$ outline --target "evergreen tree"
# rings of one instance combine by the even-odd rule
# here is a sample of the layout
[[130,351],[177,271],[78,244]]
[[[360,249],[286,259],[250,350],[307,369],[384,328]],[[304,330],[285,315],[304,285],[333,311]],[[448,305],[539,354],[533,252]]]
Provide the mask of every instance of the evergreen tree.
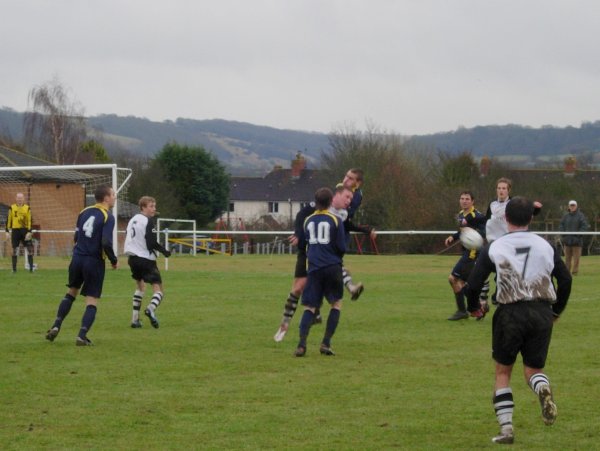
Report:
[[165,145],[150,165],[147,175],[151,176],[151,181],[159,207],[163,214],[182,219],[195,219],[199,226],[204,226],[215,219],[226,209],[229,195],[229,177],[223,165],[210,153],[201,147],[189,147],[172,142]]

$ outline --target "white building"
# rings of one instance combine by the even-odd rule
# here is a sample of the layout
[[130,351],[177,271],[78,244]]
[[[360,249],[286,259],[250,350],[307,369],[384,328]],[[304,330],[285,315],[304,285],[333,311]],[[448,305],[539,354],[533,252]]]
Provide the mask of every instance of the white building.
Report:
[[229,230],[241,229],[250,226],[269,229],[292,229],[295,216],[303,206],[314,200],[314,193],[318,188],[332,185],[324,179],[324,175],[322,171],[307,169],[305,159],[299,152],[292,162],[291,169],[276,167],[264,177],[232,177],[230,184],[229,208],[220,218]]

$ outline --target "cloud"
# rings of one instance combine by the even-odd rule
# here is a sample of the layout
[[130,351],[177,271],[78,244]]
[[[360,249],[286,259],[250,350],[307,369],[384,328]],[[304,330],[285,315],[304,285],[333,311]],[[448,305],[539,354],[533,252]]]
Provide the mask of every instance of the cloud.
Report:
[[0,104],[24,111],[29,90],[57,75],[69,87],[90,114],[109,113],[140,116],[158,120],[186,117],[200,119],[217,117],[285,128],[328,131],[338,123],[349,121],[361,126],[368,119],[388,130],[409,134],[449,130],[458,127],[502,123],[573,125],[600,118],[597,81],[600,69],[595,46],[600,35],[596,22],[600,6],[592,1],[501,1],[455,0],[451,2],[395,0],[254,0],[223,0],[119,1],[85,2],[70,0],[13,2],[0,0],[4,21],[0,36],[4,44],[0,50]]

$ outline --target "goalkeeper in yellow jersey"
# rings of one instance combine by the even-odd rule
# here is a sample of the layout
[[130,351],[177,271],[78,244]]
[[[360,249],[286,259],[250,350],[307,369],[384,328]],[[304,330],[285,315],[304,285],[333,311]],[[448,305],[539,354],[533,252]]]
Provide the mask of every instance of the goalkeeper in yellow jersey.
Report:
[[17,269],[17,258],[20,245],[22,244],[27,248],[28,254],[29,271],[33,271],[33,246],[31,228],[32,223],[31,216],[31,208],[24,202],[25,198],[23,193],[16,193],[16,202],[10,206],[6,227],[6,232],[10,236],[12,247],[12,268],[13,274]]

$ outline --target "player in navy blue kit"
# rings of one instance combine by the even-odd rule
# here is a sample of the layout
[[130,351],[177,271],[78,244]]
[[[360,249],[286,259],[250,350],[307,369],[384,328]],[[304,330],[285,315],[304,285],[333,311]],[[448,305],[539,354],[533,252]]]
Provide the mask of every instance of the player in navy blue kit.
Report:
[[320,347],[320,353],[324,355],[334,355],[331,345],[331,339],[338,325],[343,294],[342,260],[346,249],[346,242],[343,223],[342,219],[328,210],[331,205],[333,194],[329,188],[320,188],[315,194],[315,201],[316,211],[306,219],[304,226],[304,236],[298,246],[303,246],[305,240],[308,265],[308,277],[302,296],[302,304],[305,309],[300,324],[300,340],[295,353],[298,358],[306,355],[307,340],[310,329],[314,321],[315,311],[320,308],[325,296],[331,307],[327,322],[325,334]]
[[[543,238],[527,230],[534,214],[534,203],[522,197],[514,197],[506,204],[505,215],[508,227],[508,233],[498,238],[483,249],[469,278],[467,288],[469,311],[476,311],[479,307],[479,294],[484,282],[493,270],[497,276],[497,298],[498,306],[493,316],[492,329],[492,356],[495,361],[495,388],[493,400],[496,416],[501,429],[499,434],[491,440],[496,443],[509,444],[514,443],[514,436],[512,420],[514,404],[510,380],[517,355],[521,353],[525,379],[540,401],[543,421],[548,425],[554,424],[557,412],[548,378],[543,372],[549,348],[553,325],[565,308],[571,291],[572,278],[559,253]],[[553,277],[557,283],[556,290],[553,283]]]
[[[290,323],[294,315],[307,278],[306,261],[306,253],[304,248],[298,245],[299,238],[303,233],[304,220],[315,211],[315,206],[313,201],[300,210],[296,216],[294,226],[294,234],[288,238],[291,244],[298,246],[297,257],[293,285],[285,304],[282,319],[279,327],[273,339],[278,342],[282,341],[286,334]],[[351,191],[351,202],[345,207],[337,206],[338,209],[344,209],[348,212],[343,220],[347,246],[350,243],[350,231],[368,234],[374,239],[376,235],[375,229],[368,226],[360,226],[353,224],[352,218],[362,201],[363,194],[360,189],[363,179],[363,170],[354,168],[347,171],[342,183],[338,184],[335,189],[344,188]],[[343,277],[344,285],[350,293],[352,300],[357,300],[365,288],[361,282],[354,284],[348,270],[343,266]],[[320,322],[321,318],[317,311],[315,321]]]
[[[463,247],[463,253],[454,267],[448,279],[454,293],[457,310],[448,320],[455,321],[470,317],[465,304],[465,299],[463,290],[467,279],[473,267],[478,254],[476,250],[470,250]],[[474,195],[469,191],[463,191],[460,195],[459,201],[461,209],[457,216],[458,231],[445,240],[445,245],[448,246],[456,240],[460,239],[460,228],[469,227],[476,230],[485,238],[485,233],[486,219],[484,215],[474,208]],[[483,315],[479,315],[477,319],[483,318]]]
[[96,204],[82,210],[78,217],[75,235],[75,243],[72,259],[69,267],[68,292],[60,302],[55,322],[46,335],[46,339],[53,341],[58,335],[64,320],[70,311],[73,303],[80,290],[86,301],[86,308],[84,312],[79,333],[76,339],[76,346],[89,346],[93,344],[86,335],[94,323],[98,300],[101,296],[105,272],[105,258],[108,258],[113,269],[117,269],[118,263],[117,258],[113,250],[113,241],[112,237],[115,224],[115,220],[109,209],[114,206],[116,195],[113,189],[107,186],[100,186],[94,193]]

